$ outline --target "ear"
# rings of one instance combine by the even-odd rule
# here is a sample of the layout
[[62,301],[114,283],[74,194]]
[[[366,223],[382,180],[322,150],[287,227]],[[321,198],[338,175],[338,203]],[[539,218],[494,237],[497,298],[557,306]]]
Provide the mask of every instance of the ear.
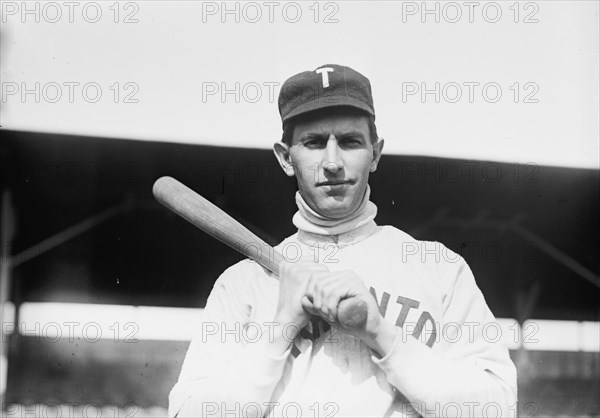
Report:
[[288,145],[282,142],[276,142],[273,146],[273,150],[276,157],[280,165],[287,176],[292,177],[295,175],[292,163],[290,153],[290,149]]
[[381,157],[384,144],[384,139],[382,138],[378,138],[376,142],[373,145],[373,157],[370,168],[370,172],[375,172],[377,168],[379,161]]

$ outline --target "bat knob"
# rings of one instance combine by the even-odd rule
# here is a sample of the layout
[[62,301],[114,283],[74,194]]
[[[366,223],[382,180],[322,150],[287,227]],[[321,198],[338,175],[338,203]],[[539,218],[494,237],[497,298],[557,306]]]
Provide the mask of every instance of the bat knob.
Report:
[[338,308],[338,321],[344,328],[351,329],[358,329],[364,327],[368,316],[368,310],[366,302],[361,299],[356,298],[352,298],[341,301]]

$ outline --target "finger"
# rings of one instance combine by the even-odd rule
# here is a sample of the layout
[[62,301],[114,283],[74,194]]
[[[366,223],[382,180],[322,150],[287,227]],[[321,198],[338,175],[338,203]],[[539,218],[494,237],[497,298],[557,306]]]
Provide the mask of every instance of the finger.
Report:
[[352,297],[357,296],[365,292],[368,292],[364,284],[360,278],[350,271],[342,271],[333,273],[337,279],[340,284],[340,288],[345,290],[341,294],[340,299],[344,299]]
[[324,298],[327,294],[323,292],[323,285],[324,285],[331,281],[330,274],[323,272],[312,272],[307,284],[306,291],[306,295],[312,302],[313,313],[321,317],[325,317],[328,315],[324,308]]
[[328,274],[314,283],[314,297],[319,299],[320,303],[317,307],[320,311],[319,316],[320,316],[334,323],[337,310],[337,300],[340,293],[338,289],[340,285],[339,280],[334,276]]
[[338,285],[334,278],[329,277],[318,285],[318,292],[321,296],[321,310],[325,318],[333,322],[335,321],[335,318],[339,296]]
[[313,307],[319,316],[321,316],[322,299],[322,295],[319,288],[319,281],[323,279],[316,274],[312,274],[309,282],[307,288],[309,297],[312,297],[312,301]]
[[308,276],[306,280],[305,295],[309,297],[314,306],[315,303],[315,296],[317,292],[317,286],[320,281],[324,280],[326,276],[324,272],[315,271],[307,271]]
[[332,321],[335,322],[337,321],[338,313],[338,306],[342,299],[343,292],[341,292],[337,289],[333,289],[329,294],[326,303],[329,315]]
[[338,321],[338,307],[342,300],[359,295],[366,290],[362,281],[353,272],[345,271],[340,271],[329,274],[328,278],[328,282],[323,284],[325,296],[322,299],[322,310],[326,311],[329,317],[334,321]]
[[301,304],[303,308],[306,312],[310,314],[314,314],[314,309],[313,305],[311,301],[307,296],[303,296],[301,300]]

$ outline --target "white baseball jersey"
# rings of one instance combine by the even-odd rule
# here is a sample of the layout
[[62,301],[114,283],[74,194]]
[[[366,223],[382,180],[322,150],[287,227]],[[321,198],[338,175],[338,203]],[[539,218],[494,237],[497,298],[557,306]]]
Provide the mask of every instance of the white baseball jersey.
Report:
[[372,220],[359,228],[333,238],[301,231],[286,239],[277,247],[287,259],[316,258],[332,271],[349,269],[357,273],[376,299],[382,316],[398,327],[398,334],[392,350],[381,359],[360,340],[322,322],[312,323],[299,333],[282,357],[269,357],[257,336],[259,332],[270,332],[278,299],[278,280],[254,262],[245,260],[227,269],[216,282],[203,313],[203,322],[196,325],[198,333],[190,345],[178,382],[170,394],[170,416],[306,416],[311,417],[384,416],[510,416],[516,413],[516,370],[510,359],[501,331],[476,284],[468,265],[462,258],[439,243],[419,241],[392,226],[378,226]]

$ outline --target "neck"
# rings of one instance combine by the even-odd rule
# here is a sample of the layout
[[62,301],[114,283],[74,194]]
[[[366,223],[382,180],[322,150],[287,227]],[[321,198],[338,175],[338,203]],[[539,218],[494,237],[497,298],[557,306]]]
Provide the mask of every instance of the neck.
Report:
[[370,189],[368,185],[361,201],[355,211],[342,218],[336,219],[324,216],[313,210],[305,201],[298,191],[296,194],[296,201],[298,208],[298,212],[294,215],[293,220],[294,225],[299,229],[299,239],[311,245],[315,243],[330,242],[342,244],[355,242],[371,234],[374,230],[376,226],[374,219],[377,213],[377,206],[369,200],[370,196]]

